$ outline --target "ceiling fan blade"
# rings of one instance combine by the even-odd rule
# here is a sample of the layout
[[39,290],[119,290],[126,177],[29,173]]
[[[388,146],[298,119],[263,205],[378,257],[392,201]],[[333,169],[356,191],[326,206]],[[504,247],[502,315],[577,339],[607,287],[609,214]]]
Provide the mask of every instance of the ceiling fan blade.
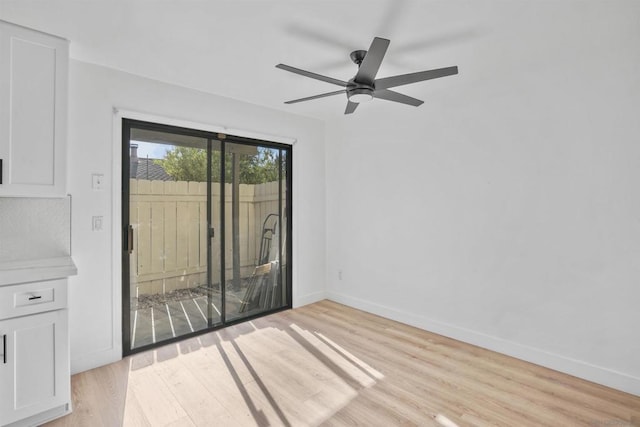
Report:
[[351,114],[355,111],[359,104],[354,102],[348,101],[344,114]]
[[458,66],[453,66],[444,68],[406,74],[388,77],[375,80],[375,89],[386,89],[399,86],[442,77],[458,74]]
[[347,82],[329,77],[318,74],[293,67],[283,64],[279,64],[275,66],[277,68],[297,74],[307,77],[345,87],[347,86]]
[[286,101],[285,104],[292,104],[316,99],[345,93],[345,90],[341,90],[337,91],[321,94],[307,97],[293,100],[289,101]]
[[374,81],[387,49],[389,45],[390,41],[386,39],[375,37],[372,42],[370,47],[365,56],[354,79],[358,83],[373,85]]
[[374,97],[377,98],[401,103],[417,107],[421,105],[424,101],[414,98],[408,96],[397,92],[385,89],[384,89],[374,91]]

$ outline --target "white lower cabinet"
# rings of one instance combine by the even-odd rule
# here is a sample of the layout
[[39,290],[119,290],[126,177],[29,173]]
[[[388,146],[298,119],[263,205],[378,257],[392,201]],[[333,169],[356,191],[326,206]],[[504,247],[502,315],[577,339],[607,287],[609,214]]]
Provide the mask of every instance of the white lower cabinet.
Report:
[[[68,313],[66,308],[4,319],[0,321],[0,426],[34,426],[70,412],[70,381],[68,327]],[[33,291],[29,291],[33,304],[32,309],[41,304],[46,307],[47,303],[40,303],[44,296],[49,297],[41,286],[35,286]],[[14,299],[18,305],[20,301],[15,295],[19,295],[20,286],[11,286],[1,290],[5,291],[14,287]],[[2,292],[4,297],[8,296],[6,292]]]

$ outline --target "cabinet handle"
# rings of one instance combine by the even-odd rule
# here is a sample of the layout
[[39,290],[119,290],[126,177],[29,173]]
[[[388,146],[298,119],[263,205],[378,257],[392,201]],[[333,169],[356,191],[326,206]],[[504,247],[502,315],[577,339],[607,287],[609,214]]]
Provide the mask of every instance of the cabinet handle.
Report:
[[5,333],[3,336],[3,363],[6,364],[7,362],[6,350],[7,346],[6,340],[7,336]]
[[3,174],[3,159],[0,159],[0,186],[3,182],[2,183]]
[[40,295],[36,296],[32,296],[27,299],[29,300],[34,300],[42,298],[42,296]]

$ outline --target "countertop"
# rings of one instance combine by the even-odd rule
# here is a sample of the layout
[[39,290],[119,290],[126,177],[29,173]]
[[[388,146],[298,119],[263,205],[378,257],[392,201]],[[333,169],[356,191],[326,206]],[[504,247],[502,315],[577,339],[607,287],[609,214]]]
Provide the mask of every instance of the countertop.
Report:
[[69,256],[50,258],[4,262],[0,262],[0,286],[56,279],[72,276],[77,274],[77,269],[71,257]]

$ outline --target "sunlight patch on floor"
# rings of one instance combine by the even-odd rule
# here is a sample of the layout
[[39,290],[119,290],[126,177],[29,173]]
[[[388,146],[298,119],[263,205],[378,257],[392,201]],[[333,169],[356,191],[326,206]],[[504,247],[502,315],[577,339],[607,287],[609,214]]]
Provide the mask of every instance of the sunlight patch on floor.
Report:
[[334,349],[357,366],[375,378],[379,380],[384,378],[384,375],[367,364],[360,359],[356,357],[341,346],[337,344],[323,334],[316,332],[315,335],[319,337],[330,345]]
[[246,323],[131,356],[124,417],[124,425],[145,425],[145,419],[153,425],[206,425],[214,419],[222,425],[278,425],[314,425],[325,421],[359,395],[360,390],[374,386],[384,375],[326,336],[292,324],[285,328],[276,328],[256,322]]
[[460,427],[456,423],[452,421],[443,415],[442,414],[438,414],[435,418],[436,423],[443,427]]
[[310,332],[303,329],[292,323],[290,327],[292,330],[297,332],[319,351],[338,367],[355,380],[363,387],[370,387],[375,384],[376,381],[352,364],[350,360],[335,350],[330,347]]

